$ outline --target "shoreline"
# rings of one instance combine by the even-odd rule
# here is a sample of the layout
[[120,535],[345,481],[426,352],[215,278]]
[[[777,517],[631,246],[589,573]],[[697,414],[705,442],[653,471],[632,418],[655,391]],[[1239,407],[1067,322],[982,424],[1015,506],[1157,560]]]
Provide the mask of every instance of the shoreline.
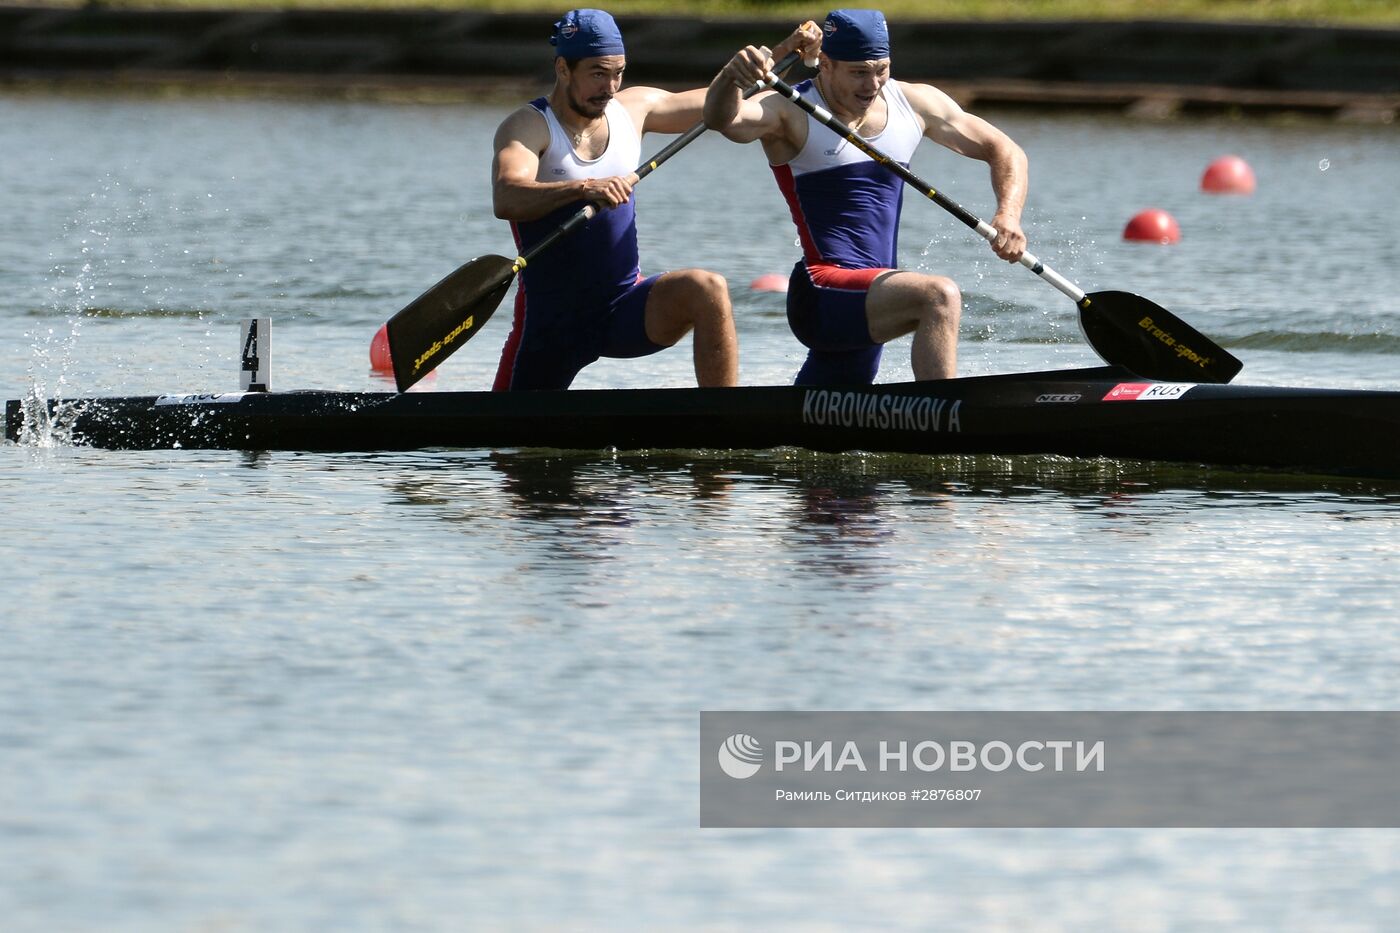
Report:
[[[1258,118],[1315,119],[1366,125],[1391,125],[1400,120],[1400,95],[1364,95],[1314,91],[1276,92],[1164,84],[1103,85],[1012,81],[931,81],[966,109],[1114,112],[1130,118],[1161,121],[1182,118]],[[548,91],[548,83],[525,79],[476,77],[432,80],[423,78],[308,76],[297,74],[220,75],[201,72],[129,72],[116,76],[70,72],[59,75],[0,76],[0,93],[117,94],[177,99],[186,97],[319,99],[424,105],[515,104]],[[652,85],[681,91],[695,85],[671,82],[647,82]]]
[[[1145,10],[1139,0],[1040,0],[1030,5],[1021,0],[883,0],[879,5],[892,22],[948,22],[973,23],[1131,20],[1196,23],[1400,28],[1400,11],[1388,0],[1161,0]],[[29,7],[63,10],[98,7],[117,11],[175,12],[239,11],[250,12],[320,11],[379,13],[447,12],[484,15],[523,14],[552,21],[567,7],[551,0],[299,0],[0,0],[0,7]],[[827,7],[814,8],[810,3],[791,0],[614,0],[606,8],[617,17],[666,16],[696,20],[730,20],[754,23],[779,22],[787,24],[821,14]]]
[[[162,93],[271,94],[449,102],[514,97],[551,81],[545,19],[540,14],[339,9],[261,11],[0,5],[0,90],[99,88]],[[936,84],[965,106],[1068,108],[1118,111],[1137,118],[1164,119],[1180,115],[1301,113],[1354,122],[1394,124],[1400,107],[1400,28],[1163,21],[1059,21],[1028,22],[928,21],[890,24],[899,77]],[[759,35],[780,36],[790,25],[776,20],[619,15],[629,46],[629,83],[674,87],[702,86],[732,52]]]

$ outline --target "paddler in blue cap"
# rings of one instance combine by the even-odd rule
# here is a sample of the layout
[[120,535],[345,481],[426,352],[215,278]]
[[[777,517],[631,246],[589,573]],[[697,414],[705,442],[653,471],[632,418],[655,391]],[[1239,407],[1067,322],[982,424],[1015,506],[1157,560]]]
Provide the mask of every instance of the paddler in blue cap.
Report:
[[[903,191],[902,180],[782,97],[768,92],[742,101],[740,92],[773,68],[773,56],[767,49],[750,46],[736,54],[711,84],[705,105],[705,122],[738,143],[760,140],[797,228],[804,255],[792,272],[788,294],[788,322],[809,353],[795,381],[801,385],[870,384],[877,374],[883,343],[913,333],[912,366],[916,380],[954,377],[961,298],[959,287],[949,277],[897,269],[896,246]],[[988,163],[998,208],[991,222],[998,232],[991,248],[1005,261],[1016,262],[1027,247],[1020,219],[1027,191],[1028,167],[1024,151],[1002,131],[963,109],[939,88],[892,79],[889,28],[878,10],[834,9],[825,20],[818,75],[795,87],[803,96],[831,113],[894,160],[907,166],[921,140],[927,138],[959,154]]]
[[[700,121],[705,89],[676,94],[650,87],[622,87],[626,58],[622,35],[612,16],[602,10],[577,8],[555,23],[553,37],[555,85],[552,92],[511,113],[499,127],[494,138],[493,201],[496,216],[509,221],[522,253],[590,202],[601,210],[592,220],[539,256],[521,272],[513,326],[502,355],[494,387],[498,390],[566,389],[580,370],[601,357],[626,358],[646,356],[673,345],[693,329],[695,373],[700,386],[734,386],[738,373],[737,341],[726,281],[719,274],[696,268],[641,277],[632,191],[641,157],[642,133],[681,133]],[[780,51],[814,39],[788,37]]]

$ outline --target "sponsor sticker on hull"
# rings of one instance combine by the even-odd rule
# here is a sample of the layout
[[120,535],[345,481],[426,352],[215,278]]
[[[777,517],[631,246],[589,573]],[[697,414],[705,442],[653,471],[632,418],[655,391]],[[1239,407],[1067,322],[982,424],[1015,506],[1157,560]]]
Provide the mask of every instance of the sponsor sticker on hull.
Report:
[[1179,399],[1198,384],[1191,383],[1122,383],[1115,386],[1103,397],[1103,401],[1169,401]]

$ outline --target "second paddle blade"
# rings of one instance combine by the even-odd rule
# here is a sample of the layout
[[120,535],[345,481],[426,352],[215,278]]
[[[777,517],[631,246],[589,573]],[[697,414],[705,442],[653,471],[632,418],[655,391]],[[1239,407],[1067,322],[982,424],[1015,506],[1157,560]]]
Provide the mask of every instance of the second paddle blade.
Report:
[[513,261],[501,256],[489,255],[471,260],[437,283],[392,317],[386,326],[396,385],[400,392],[405,391],[447,358],[481,328],[499,305],[515,276]]
[[1241,361],[1164,308],[1145,298],[1121,290],[1090,293],[1080,305],[1080,324],[1086,338],[1102,358],[1148,379],[1184,382],[1229,383],[1242,368]]

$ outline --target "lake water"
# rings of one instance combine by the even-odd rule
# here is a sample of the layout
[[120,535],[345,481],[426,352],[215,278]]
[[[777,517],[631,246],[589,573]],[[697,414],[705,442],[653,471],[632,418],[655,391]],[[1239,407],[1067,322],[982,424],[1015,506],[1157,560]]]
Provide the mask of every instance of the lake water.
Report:
[[[710,452],[431,451],[405,454],[120,453],[6,444],[0,451],[0,751],[0,911],[6,929],[892,928],[1387,929],[1400,911],[1400,838],[1394,831],[1056,830],[698,830],[697,740],[700,709],[1393,709],[1400,705],[1400,486],[1093,461]],[[368,368],[368,343],[382,320],[470,256],[510,250],[509,231],[489,212],[489,139],[505,108],[37,93],[0,96],[0,319],[5,327],[0,398],[236,389],[237,320],[273,318],[273,388],[388,389]],[[1136,122],[1106,116],[989,114],[1028,149],[1033,173],[1026,225],[1033,251],[1088,290],[1129,289],[1165,305],[1246,360],[1239,382],[1400,388],[1400,159],[1396,128],[1300,120]],[[705,137],[639,187],[644,272],[699,264],[727,275],[736,302],[746,383],[789,382],[801,360],[778,297],[748,290],[753,277],[791,268],[795,234],[759,150]],[[966,293],[961,372],[973,374],[1093,364],[1068,301],[1021,269],[1006,266],[936,206],[910,198],[900,241],[906,266],[953,274]],[[689,385],[688,347],[643,360],[594,365],[578,386]],[[486,388],[509,326],[503,311],[426,388]],[[983,166],[925,150],[913,167],[977,213],[992,213]],[[1197,192],[1205,164],[1231,151],[1253,164],[1260,190],[1246,199]],[[1152,205],[1172,212],[1185,237],[1170,249],[1120,242],[1129,216]],[[888,350],[881,380],[910,377],[904,342]]]

